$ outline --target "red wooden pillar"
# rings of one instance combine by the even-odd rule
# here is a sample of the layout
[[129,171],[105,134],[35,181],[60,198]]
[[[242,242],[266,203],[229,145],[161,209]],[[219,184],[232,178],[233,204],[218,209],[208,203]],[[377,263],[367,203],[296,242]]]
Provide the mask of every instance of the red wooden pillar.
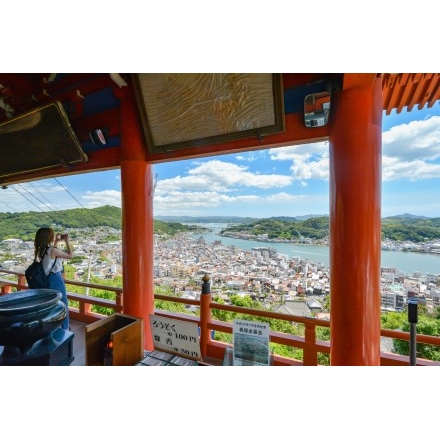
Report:
[[331,328],[331,365],[342,366],[380,366],[380,268],[381,246],[381,176],[382,100],[381,79],[370,75],[349,75],[344,80],[344,89],[332,104],[332,121],[330,139],[330,280]]
[[129,89],[123,89],[121,104],[121,170],[123,261],[123,282],[124,314],[142,318],[144,326],[144,348],[151,351],[154,347],[149,322],[149,315],[154,313],[154,286],[153,261],[154,257],[153,238],[153,189],[152,164],[145,162],[145,145],[140,123],[137,121],[138,117],[135,101]]

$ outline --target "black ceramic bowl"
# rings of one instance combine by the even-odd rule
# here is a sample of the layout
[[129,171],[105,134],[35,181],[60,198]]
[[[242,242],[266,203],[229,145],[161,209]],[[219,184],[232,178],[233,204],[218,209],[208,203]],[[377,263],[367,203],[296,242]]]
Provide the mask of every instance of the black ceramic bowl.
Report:
[[46,337],[60,326],[66,315],[66,308],[64,304],[61,300],[61,292],[51,289],[32,289],[30,290],[16,292],[0,296],[0,346],[11,346],[18,347],[23,352],[30,348],[37,341]]

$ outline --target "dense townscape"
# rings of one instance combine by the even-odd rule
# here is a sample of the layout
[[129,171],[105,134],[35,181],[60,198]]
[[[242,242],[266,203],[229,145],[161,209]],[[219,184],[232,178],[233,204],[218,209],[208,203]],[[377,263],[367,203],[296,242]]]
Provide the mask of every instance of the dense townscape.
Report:
[[[328,311],[324,307],[330,288],[329,270],[321,264],[297,258],[289,258],[277,252],[269,246],[255,247],[250,252],[233,246],[222,246],[220,237],[215,243],[206,243],[202,237],[195,239],[194,235],[182,234],[171,240],[161,241],[157,237],[155,259],[155,276],[158,283],[170,283],[178,290],[184,291],[188,295],[197,296],[197,288],[188,289],[187,279],[200,279],[204,272],[209,272],[212,280],[212,291],[222,297],[226,302],[229,294],[251,295],[266,304],[274,310],[297,315],[325,317]],[[416,297],[431,310],[440,305],[440,274],[416,274],[406,275],[393,268],[382,268],[382,310],[402,311],[408,298]],[[347,282],[349,286],[349,276]]]
[[[208,243],[197,233],[182,232],[172,237],[156,234],[154,246],[155,252],[154,269],[155,285],[168,285],[175,293],[196,300],[200,295],[200,284],[203,274],[209,273],[212,285],[212,293],[227,303],[231,295],[248,295],[259,301],[270,310],[302,316],[314,316],[324,319],[328,318],[328,297],[330,290],[329,270],[320,263],[297,257],[290,258],[277,252],[269,243],[246,251],[235,246],[223,246],[220,237],[214,243]],[[86,280],[91,275],[96,278],[112,278],[121,273],[121,239],[110,241],[105,237],[120,237],[120,231],[108,227],[95,229],[93,236],[77,232],[77,239],[73,242],[75,259],[71,263],[75,268],[75,279]],[[382,310],[402,311],[409,297],[418,297],[420,303],[425,304],[428,310],[433,310],[440,305],[440,274],[404,274],[393,268],[382,268]],[[33,242],[16,239],[5,239],[0,244],[0,266],[5,269],[23,271],[33,258]],[[349,275],[346,282],[349,286]]]

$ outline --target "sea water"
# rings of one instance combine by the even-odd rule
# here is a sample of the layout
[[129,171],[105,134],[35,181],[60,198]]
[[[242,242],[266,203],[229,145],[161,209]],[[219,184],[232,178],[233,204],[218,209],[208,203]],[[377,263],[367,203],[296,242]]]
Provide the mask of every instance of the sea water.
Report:
[[[278,243],[249,240],[237,239],[218,235],[221,230],[227,227],[227,224],[212,223],[197,225],[208,228],[212,230],[212,232],[200,234],[196,232],[195,237],[203,237],[207,243],[214,243],[214,241],[220,241],[223,246],[234,246],[240,249],[247,250],[257,247],[270,247],[275,249],[278,253],[283,254],[290,258],[296,257],[308,260],[315,263],[322,263],[325,267],[329,267],[329,246],[286,243]],[[440,255],[414,252],[381,250],[381,267],[394,268],[402,272],[407,275],[412,275],[419,272],[421,275],[432,274],[440,274]]]

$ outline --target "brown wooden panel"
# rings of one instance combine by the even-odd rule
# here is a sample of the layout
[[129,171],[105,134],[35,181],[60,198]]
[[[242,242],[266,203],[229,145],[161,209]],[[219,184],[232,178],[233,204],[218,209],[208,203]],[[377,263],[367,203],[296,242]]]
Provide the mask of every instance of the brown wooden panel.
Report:
[[123,366],[135,365],[143,356],[143,319],[117,313],[88,325],[85,328],[86,352],[86,365],[93,366],[98,366],[103,365],[103,350],[110,340],[113,344],[113,365]]

